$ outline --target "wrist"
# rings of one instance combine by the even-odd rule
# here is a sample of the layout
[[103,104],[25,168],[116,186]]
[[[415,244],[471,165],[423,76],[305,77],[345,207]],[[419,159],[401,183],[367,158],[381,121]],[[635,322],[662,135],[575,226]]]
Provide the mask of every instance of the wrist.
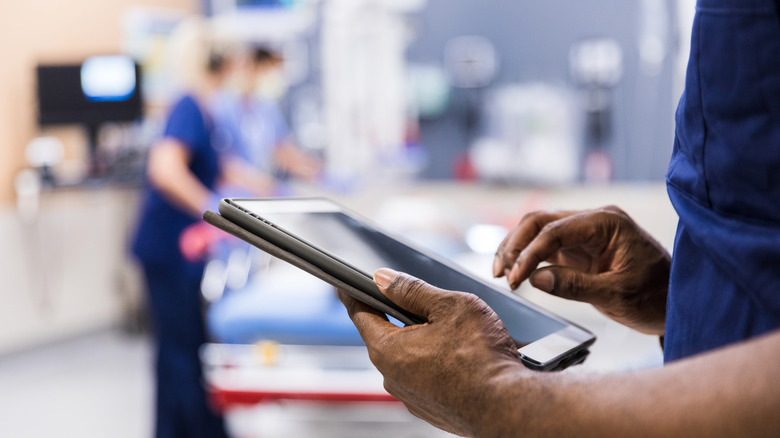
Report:
[[529,427],[543,411],[551,400],[548,396],[550,390],[549,381],[552,374],[531,371],[519,362],[509,362],[501,366],[493,376],[486,380],[474,402],[476,410],[471,422],[472,426],[472,436],[485,437],[494,437],[517,436],[521,430],[525,436]]

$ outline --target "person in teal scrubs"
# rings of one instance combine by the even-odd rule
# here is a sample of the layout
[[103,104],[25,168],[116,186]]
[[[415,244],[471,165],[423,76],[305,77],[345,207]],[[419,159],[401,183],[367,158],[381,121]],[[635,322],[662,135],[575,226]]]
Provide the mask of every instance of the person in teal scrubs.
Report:
[[317,182],[323,175],[323,165],[320,159],[304,150],[295,143],[291,130],[285,120],[278,101],[284,93],[284,60],[281,53],[264,46],[256,46],[250,52],[248,58],[242,62],[237,76],[239,86],[237,90],[224,91],[215,99],[211,108],[216,120],[218,138],[222,145],[221,150],[227,159],[236,158],[251,165],[255,169],[268,175],[280,179],[291,177],[304,181]]

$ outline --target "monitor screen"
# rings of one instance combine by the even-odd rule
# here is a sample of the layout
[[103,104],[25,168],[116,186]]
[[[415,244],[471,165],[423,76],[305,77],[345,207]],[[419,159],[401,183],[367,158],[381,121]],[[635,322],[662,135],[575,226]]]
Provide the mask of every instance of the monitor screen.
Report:
[[142,116],[142,97],[140,67],[129,57],[119,55],[91,57],[81,64],[39,65],[37,69],[37,85],[40,125],[81,123],[95,125],[106,122],[134,121]]

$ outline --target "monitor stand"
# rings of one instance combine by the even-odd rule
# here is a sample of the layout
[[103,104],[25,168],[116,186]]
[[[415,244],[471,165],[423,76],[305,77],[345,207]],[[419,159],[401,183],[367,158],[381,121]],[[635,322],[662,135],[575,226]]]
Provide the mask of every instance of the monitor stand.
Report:
[[100,123],[89,123],[85,125],[86,133],[87,131],[88,163],[87,179],[95,179],[101,177],[104,172],[104,163],[100,155],[98,137],[100,127]]

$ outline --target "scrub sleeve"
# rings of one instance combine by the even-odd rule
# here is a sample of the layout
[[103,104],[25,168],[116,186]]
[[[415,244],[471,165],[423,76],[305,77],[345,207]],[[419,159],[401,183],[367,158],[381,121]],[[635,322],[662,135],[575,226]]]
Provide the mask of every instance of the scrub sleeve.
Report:
[[667,176],[667,186],[670,198],[679,216],[671,274],[666,324],[665,361],[672,361],[766,333],[780,327],[780,17],[776,0],[699,0],[695,17],[685,90],[678,107],[674,148]]
[[212,107],[213,113],[217,123],[217,148],[222,153],[235,155],[254,165],[259,169],[269,173],[274,171],[273,155],[274,149],[291,134],[278,103],[269,99],[251,97],[245,100],[238,96],[223,93],[216,99]]

